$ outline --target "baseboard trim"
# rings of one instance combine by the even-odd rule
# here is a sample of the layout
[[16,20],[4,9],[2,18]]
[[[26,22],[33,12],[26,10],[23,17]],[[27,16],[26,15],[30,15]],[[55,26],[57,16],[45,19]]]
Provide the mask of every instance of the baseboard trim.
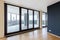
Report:
[[5,37],[0,37],[0,39],[7,38]]
[[60,36],[58,36],[49,32],[47,33],[58,38],[60,38]]

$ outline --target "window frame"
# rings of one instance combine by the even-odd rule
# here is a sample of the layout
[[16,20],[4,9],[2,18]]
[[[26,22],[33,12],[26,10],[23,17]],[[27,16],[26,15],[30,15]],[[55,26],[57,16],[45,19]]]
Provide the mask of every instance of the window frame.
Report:
[[[12,34],[19,33],[20,32],[27,31],[25,30],[21,30],[21,8],[26,9],[27,9],[27,17],[28,15],[27,19],[28,23],[27,21],[27,30],[28,30],[40,29],[40,11],[33,9],[23,7],[14,5],[8,3],[4,3],[4,28],[5,36]],[[14,6],[19,8],[19,20],[20,30],[16,32],[11,33],[7,33],[7,5],[9,5]],[[38,28],[34,28],[34,11],[38,11],[39,13],[39,27]],[[28,10],[32,10],[33,12],[33,28],[29,29],[29,24],[28,26],[29,20],[28,21],[29,14]]]

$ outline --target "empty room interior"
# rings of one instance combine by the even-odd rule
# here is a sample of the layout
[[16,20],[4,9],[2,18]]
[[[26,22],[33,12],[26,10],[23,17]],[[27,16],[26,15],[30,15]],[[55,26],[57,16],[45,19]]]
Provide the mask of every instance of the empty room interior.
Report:
[[0,0],[0,40],[60,40],[60,0]]

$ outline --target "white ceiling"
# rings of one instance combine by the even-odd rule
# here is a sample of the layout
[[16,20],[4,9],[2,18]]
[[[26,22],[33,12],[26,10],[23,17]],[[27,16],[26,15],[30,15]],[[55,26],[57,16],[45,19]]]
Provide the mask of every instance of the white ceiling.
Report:
[[3,0],[6,2],[12,4],[21,6],[34,9],[38,10],[42,10],[46,12],[47,12],[47,6],[48,6],[57,2],[60,1],[60,0]]
[[8,3],[21,6],[34,9],[39,10],[47,11],[46,1],[44,0],[3,0],[7,3]]
[[47,6],[48,6],[60,1],[60,0],[47,0]]

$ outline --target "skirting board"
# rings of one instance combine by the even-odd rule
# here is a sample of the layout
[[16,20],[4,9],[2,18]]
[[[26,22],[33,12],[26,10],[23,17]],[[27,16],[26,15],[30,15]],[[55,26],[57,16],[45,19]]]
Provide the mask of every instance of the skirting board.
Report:
[[60,38],[60,36],[58,36],[54,34],[48,32],[48,34],[49,34],[56,37]]
[[7,37],[5,37],[0,37],[0,39],[3,39]]

